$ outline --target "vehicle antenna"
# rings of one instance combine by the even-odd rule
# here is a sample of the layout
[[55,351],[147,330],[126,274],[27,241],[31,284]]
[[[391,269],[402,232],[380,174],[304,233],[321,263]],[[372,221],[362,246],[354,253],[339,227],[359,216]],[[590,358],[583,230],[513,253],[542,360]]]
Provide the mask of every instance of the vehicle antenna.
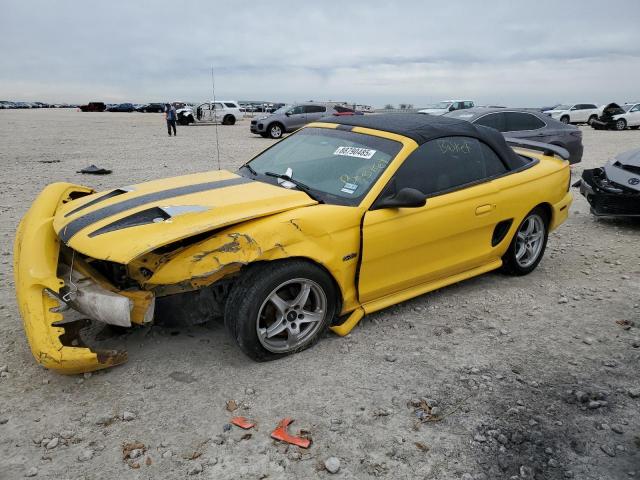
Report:
[[214,114],[214,121],[216,141],[216,155],[218,170],[222,169],[221,168],[220,161],[220,153],[219,146],[217,113],[215,107],[216,107],[215,86],[215,80],[213,66],[211,67],[212,89],[213,100]]

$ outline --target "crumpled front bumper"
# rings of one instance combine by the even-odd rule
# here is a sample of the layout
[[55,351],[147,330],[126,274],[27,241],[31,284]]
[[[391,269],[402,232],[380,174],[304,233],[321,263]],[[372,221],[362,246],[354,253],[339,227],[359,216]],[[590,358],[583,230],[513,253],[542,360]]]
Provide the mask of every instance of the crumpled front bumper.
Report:
[[87,372],[105,368],[125,362],[127,358],[126,352],[113,350],[93,351],[83,346],[79,338],[72,338],[80,332],[78,322],[64,324],[59,326],[54,324],[63,320],[62,315],[51,310],[62,306],[56,297],[65,284],[63,280],[57,277],[57,272],[60,249],[60,242],[52,226],[53,216],[61,204],[69,199],[73,193],[91,193],[91,189],[66,183],[55,183],[46,187],[37,198],[19,225],[14,246],[14,271],[17,300],[31,350],[38,363],[49,369],[68,374]]
[[640,216],[640,193],[634,192],[627,188],[610,181],[602,168],[584,170],[579,184],[580,192],[589,202],[591,209],[591,213],[597,216],[618,216],[631,217]]

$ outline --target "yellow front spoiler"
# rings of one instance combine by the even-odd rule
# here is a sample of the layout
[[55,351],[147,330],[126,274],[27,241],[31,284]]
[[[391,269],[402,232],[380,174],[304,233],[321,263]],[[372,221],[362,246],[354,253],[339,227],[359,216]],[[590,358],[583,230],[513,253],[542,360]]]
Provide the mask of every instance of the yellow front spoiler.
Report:
[[110,351],[93,352],[88,348],[63,345],[60,337],[64,335],[65,343],[70,343],[72,334],[77,332],[77,324],[70,324],[66,327],[52,325],[64,319],[61,314],[52,312],[51,309],[59,306],[59,301],[47,294],[46,289],[58,295],[65,282],[56,276],[60,246],[59,240],[52,226],[54,214],[61,205],[70,199],[73,193],[92,193],[91,189],[67,183],[55,183],[46,187],[36,199],[18,227],[14,247],[14,272],[17,300],[32,353],[38,362],[45,367],[66,374],[73,374],[98,370],[122,363],[127,360],[126,352]]

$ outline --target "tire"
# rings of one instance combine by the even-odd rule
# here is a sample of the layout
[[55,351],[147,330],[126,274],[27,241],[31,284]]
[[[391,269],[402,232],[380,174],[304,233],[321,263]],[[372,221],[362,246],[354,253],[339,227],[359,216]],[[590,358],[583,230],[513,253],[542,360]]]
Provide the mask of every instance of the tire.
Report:
[[179,116],[178,123],[181,125],[186,126],[193,122],[193,117],[189,116],[181,116],[180,118]]
[[590,116],[587,122],[588,126],[589,125],[590,127],[594,120],[597,120],[597,115],[594,115]]
[[[227,330],[243,352],[255,361],[269,361],[307,349],[317,342],[330,323],[336,312],[337,296],[336,289],[332,280],[326,272],[316,265],[303,261],[268,262],[249,267],[234,285],[226,302],[224,320]],[[296,303],[304,286],[307,293],[307,298]],[[317,320],[308,321],[312,314]],[[305,323],[298,323],[306,317]],[[267,328],[273,329],[270,335]]]
[[614,129],[618,131],[622,131],[626,129],[627,123],[625,119],[617,119],[614,125]]
[[568,116],[564,116],[560,118],[560,121],[565,124],[569,124],[570,122],[570,118]]
[[281,138],[284,132],[284,128],[281,124],[276,122],[277,123],[273,123],[268,126],[267,130],[269,137],[273,139],[277,139]]
[[[547,212],[541,207],[537,207],[530,212],[525,217],[518,227],[506,253],[502,258],[503,262],[502,270],[509,275],[520,276],[531,273],[537,266],[543,257],[546,247],[548,236],[548,228],[549,220]],[[538,238],[538,242],[531,245],[533,236],[534,235]],[[523,253],[520,248],[526,248]],[[529,242],[530,247],[526,247],[526,244]]]
[[234,116],[232,115],[226,115],[223,119],[222,124],[225,125],[234,125],[236,122],[236,120]]

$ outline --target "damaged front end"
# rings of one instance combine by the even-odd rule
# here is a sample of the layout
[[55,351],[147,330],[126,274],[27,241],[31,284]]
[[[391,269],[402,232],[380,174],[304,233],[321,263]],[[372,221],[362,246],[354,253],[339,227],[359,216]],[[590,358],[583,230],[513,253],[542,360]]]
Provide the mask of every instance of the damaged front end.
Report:
[[86,326],[87,320],[73,318],[62,313],[72,310],[91,318],[115,325],[129,326],[133,323],[144,323],[153,319],[154,299],[150,292],[133,290],[123,291],[112,285],[83,259],[61,243],[52,226],[54,214],[62,204],[92,193],[90,189],[65,183],[57,183],[49,186],[41,193],[21,222],[16,237],[14,255],[14,272],[18,304],[31,350],[38,363],[47,368],[66,374],[72,374],[102,369],[126,362],[128,353],[118,350],[92,350],[85,346],[79,332]]
[[616,103],[609,103],[602,108],[602,113],[595,119],[591,121],[590,126],[597,130],[601,130],[616,129],[616,116],[625,113],[625,111],[621,106]]
[[621,154],[601,168],[583,170],[582,179],[574,185],[579,186],[581,194],[586,198],[590,205],[592,213],[597,216],[618,216],[631,217],[640,216],[640,149]]

